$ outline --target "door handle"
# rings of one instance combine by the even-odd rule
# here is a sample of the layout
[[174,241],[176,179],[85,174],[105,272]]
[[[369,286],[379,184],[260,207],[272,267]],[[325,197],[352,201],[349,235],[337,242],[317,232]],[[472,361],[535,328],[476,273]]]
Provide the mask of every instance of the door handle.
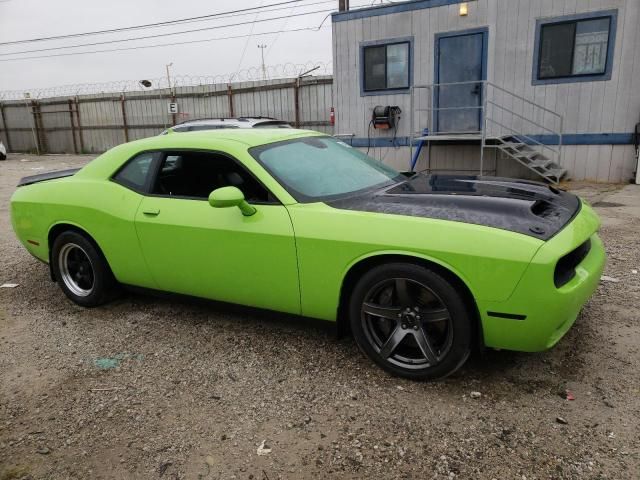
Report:
[[158,208],[147,208],[142,211],[142,213],[145,215],[152,216],[156,216],[160,213],[160,209]]

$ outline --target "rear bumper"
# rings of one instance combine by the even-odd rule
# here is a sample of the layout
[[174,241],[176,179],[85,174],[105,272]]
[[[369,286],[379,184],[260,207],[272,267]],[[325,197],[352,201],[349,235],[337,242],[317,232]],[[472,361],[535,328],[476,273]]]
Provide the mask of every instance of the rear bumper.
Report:
[[[597,287],[606,261],[606,256],[602,242],[596,233],[600,223],[596,214],[585,204],[578,216],[557,235],[542,246],[533,259],[510,298],[503,302],[484,302],[480,305],[485,345],[490,347],[531,352],[545,350],[555,345],[573,325],[580,311]],[[558,260],[588,239],[592,240],[589,254],[575,267],[575,276],[567,283],[556,289],[554,283],[554,272]],[[512,318],[496,317],[496,313],[505,314]]]

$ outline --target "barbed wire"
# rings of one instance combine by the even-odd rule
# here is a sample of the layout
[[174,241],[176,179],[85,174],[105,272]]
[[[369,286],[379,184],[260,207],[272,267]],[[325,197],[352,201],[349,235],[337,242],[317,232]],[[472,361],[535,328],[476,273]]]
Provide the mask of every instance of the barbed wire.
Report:
[[272,80],[291,78],[295,78],[313,69],[309,76],[332,75],[332,61],[325,62],[288,63],[265,66],[264,70],[261,66],[243,69],[231,74],[217,75],[175,75],[170,78],[170,85],[167,77],[149,78],[137,80],[126,80],[97,83],[73,84],[54,87],[0,91],[0,101],[21,100],[27,99],[38,100],[59,97],[72,97],[76,96],[115,93],[146,92],[171,88],[224,85],[249,81]]

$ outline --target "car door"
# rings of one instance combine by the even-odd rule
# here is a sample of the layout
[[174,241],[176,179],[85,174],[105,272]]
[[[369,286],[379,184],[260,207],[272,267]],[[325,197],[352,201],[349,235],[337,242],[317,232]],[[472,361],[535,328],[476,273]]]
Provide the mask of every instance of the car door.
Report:
[[[162,290],[293,313],[300,313],[300,299],[294,234],[288,211],[238,161],[224,154],[209,152],[165,152],[159,163],[150,194],[143,199],[136,215],[136,227],[144,256],[156,282]],[[208,194],[215,189],[231,185],[240,188],[249,202],[258,210],[253,216],[243,216],[238,207],[214,208],[208,202]]]

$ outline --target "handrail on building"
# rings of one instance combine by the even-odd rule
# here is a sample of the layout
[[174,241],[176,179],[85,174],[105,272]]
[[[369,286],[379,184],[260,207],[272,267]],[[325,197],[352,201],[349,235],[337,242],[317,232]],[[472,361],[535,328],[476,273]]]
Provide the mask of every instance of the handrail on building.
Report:
[[[481,148],[480,157],[480,175],[484,174],[484,150],[488,145],[487,140],[492,141],[501,137],[512,137],[526,140],[527,144],[533,144],[544,150],[551,150],[557,157],[557,163],[562,164],[563,128],[564,118],[558,113],[523,96],[510,91],[487,80],[478,81],[446,82],[411,86],[410,95],[410,158],[415,162],[413,150],[415,140],[420,137],[425,137],[424,131],[428,131],[428,136],[433,137],[458,135],[461,140],[466,136],[479,136]],[[434,127],[438,113],[444,111],[467,110],[480,110],[480,130],[471,132],[453,132],[435,131]],[[480,86],[481,100],[480,104],[458,107],[443,107],[435,106],[440,88],[444,87],[468,85]],[[522,124],[522,131],[517,130],[513,125],[510,126],[492,117],[489,112],[490,108],[495,111],[499,111],[503,115],[510,115],[519,119],[521,124],[525,123],[529,125],[529,130]],[[542,123],[526,116],[524,110],[524,103],[545,115],[551,115],[554,123],[553,127],[546,125],[543,118]],[[553,148],[550,144],[535,139],[530,132],[531,126],[545,131],[550,137],[557,137],[557,148]],[[500,104],[495,98],[495,92],[512,98],[512,108],[505,107],[504,102]],[[419,90],[427,90],[426,101],[426,107],[416,104]],[[416,115],[421,112],[427,113],[427,125],[420,124],[416,126]],[[507,135],[490,135],[490,126],[496,126],[510,133]],[[523,107],[520,111],[516,111],[513,106],[514,101],[520,101]]]

